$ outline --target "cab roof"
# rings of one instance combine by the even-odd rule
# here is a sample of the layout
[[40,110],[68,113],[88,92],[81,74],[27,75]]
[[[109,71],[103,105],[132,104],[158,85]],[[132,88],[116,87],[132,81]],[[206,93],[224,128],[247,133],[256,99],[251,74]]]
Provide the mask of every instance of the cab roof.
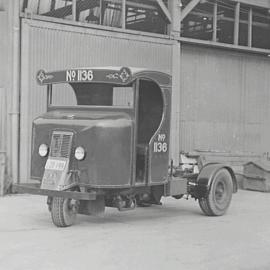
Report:
[[130,83],[139,78],[153,80],[158,84],[163,87],[171,87],[171,77],[169,74],[144,68],[126,67],[114,67],[108,66],[106,67],[87,67],[73,68],[59,71],[47,72],[43,70],[39,70],[37,73],[36,78],[39,85],[43,85],[65,83],[108,83],[122,85],[126,85]]

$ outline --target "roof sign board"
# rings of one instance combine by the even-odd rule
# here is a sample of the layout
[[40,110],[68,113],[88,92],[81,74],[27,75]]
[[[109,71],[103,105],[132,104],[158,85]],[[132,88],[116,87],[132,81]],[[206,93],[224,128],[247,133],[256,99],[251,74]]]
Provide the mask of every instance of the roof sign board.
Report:
[[128,67],[123,67],[119,70],[105,69],[93,69],[85,68],[73,69],[69,69],[61,71],[51,72],[46,72],[43,70],[39,70],[36,77],[37,81],[40,85],[54,84],[59,83],[76,83],[99,82],[108,83],[123,84],[127,84],[132,81],[132,76],[131,71]]

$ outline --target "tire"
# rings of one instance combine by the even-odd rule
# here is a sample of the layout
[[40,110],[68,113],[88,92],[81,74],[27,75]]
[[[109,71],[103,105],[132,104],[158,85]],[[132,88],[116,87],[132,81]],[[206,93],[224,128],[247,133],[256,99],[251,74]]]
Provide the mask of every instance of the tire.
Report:
[[51,210],[51,215],[52,221],[56,227],[67,227],[73,225],[76,219],[76,217],[78,209],[77,201],[60,197],[54,197],[53,199],[52,197]]
[[218,170],[214,176],[213,181],[212,181],[209,193],[207,197],[199,199],[199,203],[200,207],[204,213],[208,216],[220,216],[224,214],[227,210],[231,202],[233,190],[233,183],[231,175],[227,169],[221,168],[223,169]]
[[204,214],[208,216],[212,216],[213,214],[209,208],[207,204],[207,202],[206,198],[201,198],[200,200],[199,198],[199,203],[200,207]]

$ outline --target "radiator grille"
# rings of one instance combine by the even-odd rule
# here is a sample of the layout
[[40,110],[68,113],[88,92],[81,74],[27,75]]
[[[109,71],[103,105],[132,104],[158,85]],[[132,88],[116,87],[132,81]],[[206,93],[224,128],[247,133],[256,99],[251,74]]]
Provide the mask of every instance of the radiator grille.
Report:
[[50,156],[54,157],[58,157],[69,158],[72,144],[72,141],[73,133],[69,132],[66,132],[54,131],[52,135],[50,151]]

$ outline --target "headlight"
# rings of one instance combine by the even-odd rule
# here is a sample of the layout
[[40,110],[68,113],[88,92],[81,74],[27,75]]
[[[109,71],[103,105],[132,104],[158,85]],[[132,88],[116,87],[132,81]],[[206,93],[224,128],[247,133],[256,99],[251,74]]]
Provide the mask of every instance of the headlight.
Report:
[[75,158],[80,161],[84,159],[86,154],[86,153],[83,147],[80,146],[76,148],[75,151]]
[[38,152],[41,157],[43,157],[47,156],[47,155],[49,151],[49,147],[45,144],[41,144],[39,147],[39,148]]

